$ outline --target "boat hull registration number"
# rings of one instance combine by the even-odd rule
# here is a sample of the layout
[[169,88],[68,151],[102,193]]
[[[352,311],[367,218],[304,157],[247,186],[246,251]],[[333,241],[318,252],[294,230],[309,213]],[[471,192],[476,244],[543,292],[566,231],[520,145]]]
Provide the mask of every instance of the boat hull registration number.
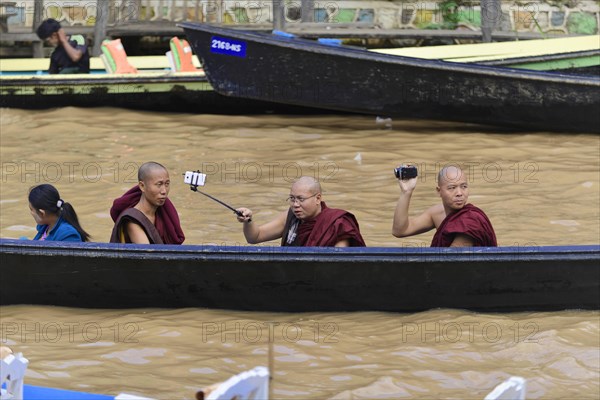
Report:
[[246,43],[241,41],[225,38],[214,36],[211,39],[211,52],[216,53],[235,56],[242,57],[246,57]]

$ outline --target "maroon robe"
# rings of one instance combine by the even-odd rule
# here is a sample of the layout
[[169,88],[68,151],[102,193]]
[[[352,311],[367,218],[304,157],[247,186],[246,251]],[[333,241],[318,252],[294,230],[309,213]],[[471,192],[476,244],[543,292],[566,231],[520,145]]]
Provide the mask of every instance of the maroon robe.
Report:
[[110,240],[111,243],[132,243],[125,229],[126,223],[135,223],[141,226],[149,240],[150,244],[164,244],[163,240],[155,226],[152,223],[142,212],[135,208],[128,208],[120,214],[113,228]]
[[497,246],[496,236],[490,221],[484,212],[471,204],[466,204],[463,208],[451,214],[447,215],[438,228],[432,240],[431,247],[449,247],[454,240],[457,234],[464,234],[473,239],[475,247],[493,247]]
[[[156,212],[155,223],[154,225],[164,244],[182,244],[185,239],[177,212],[172,202],[167,198],[164,205],[158,208]],[[142,193],[140,188],[136,185],[122,196],[114,201],[110,211],[112,219],[116,222],[124,211],[134,207],[140,200]],[[152,238],[149,235],[149,238],[152,242]]]
[[366,245],[360,233],[359,226],[357,221],[353,214],[343,210],[330,208],[326,206],[325,202],[321,202],[321,211],[314,219],[302,221],[296,218],[291,209],[289,210],[281,243],[282,246],[301,246],[332,247],[341,240],[349,239],[350,247],[364,247]]

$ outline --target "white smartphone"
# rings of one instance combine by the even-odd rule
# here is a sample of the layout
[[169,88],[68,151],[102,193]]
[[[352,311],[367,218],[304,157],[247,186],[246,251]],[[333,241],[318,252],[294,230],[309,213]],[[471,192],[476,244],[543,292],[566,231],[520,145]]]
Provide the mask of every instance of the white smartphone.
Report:
[[198,171],[186,171],[184,177],[184,183],[187,184],[195,186],[204,186],[205,184],[206,178],[206,174],[204,174]]

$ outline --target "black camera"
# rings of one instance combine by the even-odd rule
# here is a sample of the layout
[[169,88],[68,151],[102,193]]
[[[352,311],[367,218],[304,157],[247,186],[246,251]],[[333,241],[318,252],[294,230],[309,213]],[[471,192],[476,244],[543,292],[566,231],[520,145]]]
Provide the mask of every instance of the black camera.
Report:
[[416,178],[418,175],[416,166],[412,166],[410,165],[408,166],[404,165],[394,169],[394,173],[397,179],[406,180],[414,178]]

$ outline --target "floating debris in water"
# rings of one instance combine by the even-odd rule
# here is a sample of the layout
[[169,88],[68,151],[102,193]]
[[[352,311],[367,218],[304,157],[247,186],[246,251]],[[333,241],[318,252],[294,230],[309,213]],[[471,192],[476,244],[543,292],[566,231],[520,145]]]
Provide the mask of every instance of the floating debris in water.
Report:
[[22,232],[30,232],[35,231],[35,227],[31,226],[19,225],[14,225],[6,228],[7,231]]
[[566,226],[578,226],[580,225],[577,221],[573,220],[553,220],[555,221],[550,221],[551,224],[556,224]]
[[358,164],[362,164],[362,156],[360,152],[359,153],[358,152],[354,158],[354,162],[355,160]]
[[377,116],[375,121],[377,125],[383,126],[386,129],[392,129],[392,118],[386,117],[381,117]]

